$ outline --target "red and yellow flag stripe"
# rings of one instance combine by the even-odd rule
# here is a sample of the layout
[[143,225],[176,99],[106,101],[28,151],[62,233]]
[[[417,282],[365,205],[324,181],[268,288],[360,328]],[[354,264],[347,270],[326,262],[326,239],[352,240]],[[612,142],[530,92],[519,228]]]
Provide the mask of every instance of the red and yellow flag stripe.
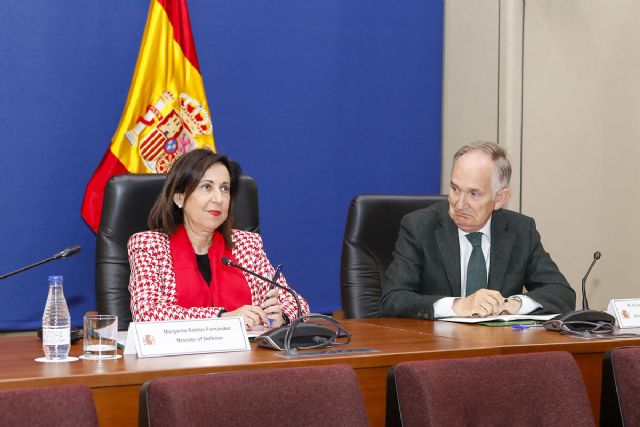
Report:
[[194,148],[204,146],[215,147],[209,110],[192,34],[186,0],[151,0],[146,26],[126,104],[110,146],[87,186],[82,208],[82,217],[95,232],[98,228],[104,189],[109,177],[123,173],[165,173],[178,156]]

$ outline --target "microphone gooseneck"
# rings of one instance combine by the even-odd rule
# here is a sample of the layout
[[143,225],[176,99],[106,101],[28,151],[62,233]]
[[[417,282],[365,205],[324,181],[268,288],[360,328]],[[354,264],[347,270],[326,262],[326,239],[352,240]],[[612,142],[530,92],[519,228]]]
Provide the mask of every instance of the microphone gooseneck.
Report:
[[562,333],[576,333],[582,336],[592,334],[597,334],[601,337],[603,333],[610,334],[615,326],[615,317],[606,312],[598,310],[590,310],[588,304],[586,292],[586,281],[596,261],[601,258],[601,252],[597,251],[593,254],[593,259],[585,275],[582,280],[582,310],[573,310],[559,315],[543,323],[545,329]]
[[291,293],[295,300],[297,308],[297,314],[298,318],[302,317],[301,305],[297,293],[290,288],[281,285],[276,282],[247,269],[231,260],[227,257],[222,257],[221,261],[224,265],[232,267],[237,268],[272,285],[276,287],[284,290]]
[[81,246],[77,245],[65,249],[62,251],[57,253],[52,256],[34,263],[26,266],[14,271],[0,276],[0,280],[1,280],[30,269],[48,262],[62,258],[67,258],[76,254],[81,251]]
[[587,310],[589,309],[587,296],[586,291],[586,281],[593,267],[597,260],[601,258],[601,251],[596,251],[593,255],[593,259],[585,275],[582,280],[582,309]]
[[[339,322],[330,316],[314,313],[310,313],[303,316],[299,297],[294,290],[247,269],[226,257],[222,257],[221,261],[224,265],[235,268],[260,279],[273,286],[291,293],[294,298],[297,308],[297,317],[289,324],[269,330],[255,339],[260,346],[281,350],[291,354],[292,350],[328,347],[349,344],[352,335],[342,327]],[[334,325],[336,329],[334,330],[318,324],[304,322],[305,319],[309,320],[313,318],[321,319]],[[335,342],[339,338],[345,338],[343,342]]]

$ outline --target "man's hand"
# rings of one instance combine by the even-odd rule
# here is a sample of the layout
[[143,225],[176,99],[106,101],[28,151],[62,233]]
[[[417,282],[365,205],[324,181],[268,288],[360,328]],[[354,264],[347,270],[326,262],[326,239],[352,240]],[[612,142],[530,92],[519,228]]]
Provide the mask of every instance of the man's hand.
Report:
[[506,303],[504,303],[503,310],[504,311],[500,314],[517,314],[519,311],[522,305],[522,301],[517,297],[512,297],[508,299]]
[[[455,300],[452,307],[456,314],[463,317],[468,317],[474,315],[481,317],[485,317],[499,314],[506,310],[505,298],[497,291],[483,288],[464,298],[460,298]],[[521,303],[515,300],[509,300],[518,303],[518,310]]]

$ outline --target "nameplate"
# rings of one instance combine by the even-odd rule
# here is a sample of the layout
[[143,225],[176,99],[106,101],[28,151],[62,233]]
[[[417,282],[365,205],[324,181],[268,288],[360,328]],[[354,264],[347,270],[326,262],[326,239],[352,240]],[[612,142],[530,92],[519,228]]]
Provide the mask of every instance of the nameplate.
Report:
[[609,303],[607,312],[616,318],[616,323],[619,328],[636,328],[640,327],[640,299],[612,299]]
[[251,349],[245,330],[245,325],[241,317],[226,317],[209,319],[147,322],[132,322],[129,326],[124,354],[136,354],[141,358],[150,357],[218,352],[246,351]]

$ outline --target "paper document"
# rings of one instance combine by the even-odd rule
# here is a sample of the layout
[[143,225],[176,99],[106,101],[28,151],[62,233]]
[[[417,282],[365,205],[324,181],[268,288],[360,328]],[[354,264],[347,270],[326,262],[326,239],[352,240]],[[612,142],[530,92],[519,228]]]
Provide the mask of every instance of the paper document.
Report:
[[127,339],[127,331],[118,331],[117,334],[117,340],[118,348],[124,349]]
[[258,325],[246,331],[248,339],[249,338],[254,338],[261,335],[269,329],[264,327],[263,325]]
[[502,321],[506,322],[520,320],[528,320],[545,321],[557,316],[557,314],[543,315],[519,315],[502,315],[483,317],[451,317],[438,319],[436,320],[444,321],[462,323],[468,323],[472,324],[485,322]]

